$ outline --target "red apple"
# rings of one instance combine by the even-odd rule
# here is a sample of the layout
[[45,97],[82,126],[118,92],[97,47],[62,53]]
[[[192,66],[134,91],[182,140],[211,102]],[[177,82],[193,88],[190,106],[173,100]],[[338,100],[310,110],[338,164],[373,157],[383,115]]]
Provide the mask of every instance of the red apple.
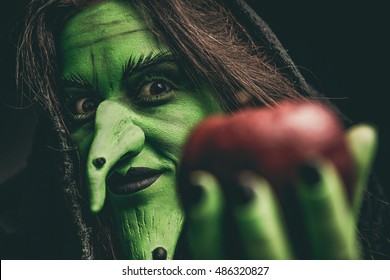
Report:
[[[179,172],[179,193],[184,196],[189,184],[188,177],[192,170],[208,170],[216,176],[225,192],[230,193],[228,189],[234,186],[237,173],[243,170],[251,170],[265,178],[274,188],[284,210],[290,228],[304,225],[299,217],[299,207],[296,202],[294,186],[298,177],[298,169],[304,164],[318,158],[327,158],[333,162],[343,180],[348,197],[351,198],[354,181],[354,165],[346,143],[341,122],[333,111],[326,106],[311,102],[285,102],[273,108],[246,109],[226,116],[216,116],[208,118],[195,128],[185,147],[181,166]],[[295,230],[294,236],[301,236],[301,232]]]
[[317,103],[305,102],[286,102],[272,108],[250,109],[237,112],[227,116],[217,116],[211,117],[202,122],[193,132],[184,150],[181,168],[182,174],[192,170],[208,170],[215,174],[221,182],[231,182],[238,171],[243,170],[253,170],[268,180],[273,187],[279,190],[287,184],[295,183],[298,169],[302,164],[320,157],[327,158],[333,162],[340,174],[350,197],[354,180],[354,166],[346,142],[341,124],[335,113],[329,108]]

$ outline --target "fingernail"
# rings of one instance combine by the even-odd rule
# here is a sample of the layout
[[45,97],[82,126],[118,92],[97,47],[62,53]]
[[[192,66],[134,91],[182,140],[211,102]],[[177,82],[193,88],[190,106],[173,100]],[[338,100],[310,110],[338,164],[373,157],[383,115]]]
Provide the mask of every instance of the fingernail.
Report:
[[233,189],[233,193],[234,197],[233,198],[238,204],[243,205],[250,203],[254,198],[255,196],[255,191],[253,187],[257,178],[253,172],[249,171],[243,171],[237,176],[237,180],[238,184]]
[[92,163],[93,163],[93,164],[96,168],[100,168],[106,163],[106,159],[103,157],[98,157],[100,158],[95,158]]
[[234,190],[234,199],[238,204],[242,205],[247,204],[253,200],[255,195],[253,188],[249,186],[242,185],[240,186],[236,186]]
[[167,258],[167,252],[165,248],[161,247],[157,247],[157,248],[153,250],[152,254],[153,260],[166,260]]
[[300,166],[298,171],[299,173],[300,179],[305,183],[310,186],[314,186],[319,183],[320,179],[321,179],[320,174],[317,167],[315,165],[309,164],[304,164]]
[[181,195],[182,203],[183,208],[186,212],[191,210],[193,206],[194,207],[195,207],[200,204],[203,199],[205,195],[203,188],[203,187],[197,184],[191,185],[191,184],[184,188],[183,187],[183,191]]
[[200,203],[204,195],[204,192],[201,186],[199,185],[192,185],[190,188],[189,197],[189,201],[192,205],[196,205]]

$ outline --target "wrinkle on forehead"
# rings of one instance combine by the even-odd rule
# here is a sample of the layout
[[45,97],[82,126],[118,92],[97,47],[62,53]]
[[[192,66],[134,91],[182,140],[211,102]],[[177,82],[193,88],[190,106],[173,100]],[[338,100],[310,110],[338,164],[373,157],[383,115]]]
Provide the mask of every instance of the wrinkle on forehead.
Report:
[[81,18],[80,21],[80,27],[77,31],[70,34],[63,35],[62,38],[64,40],[68,40],[72,38],[74,36],[80,36],[95,30],[96,29],[105,29],[109,27],[110,27],[110,25],[114,26],[115,25],[119,25],[124,23],[127,21],[124,19],[118,19],[106,22],[96,21],[96,20],[95,16],[90,15],[92,16],[88,16],[89,20]]
[[107,36],[103,36],[90,40],[85,40],[84,38],[80,40],[72,42],[72,44],[66,44],[67,47],[62,49],[64,50],[62,51],[66,51],[70,49],[75,49],[88,47],[99,43],[104,41],[123,36],[138,32],[146,31],[150,31],[147,29],[138,29],[134,30],[131,30],[127,31],[119,32],[115,34],[107,34]]
[[61,40],[64,50],[71,48],[81,48],[86,47],[114,38],[127,35],[133,33],[143,31],[149,31],[136,12],[134,7],[122,2],[112,1],[104,2],[81,11],[68,20],[61,36]]

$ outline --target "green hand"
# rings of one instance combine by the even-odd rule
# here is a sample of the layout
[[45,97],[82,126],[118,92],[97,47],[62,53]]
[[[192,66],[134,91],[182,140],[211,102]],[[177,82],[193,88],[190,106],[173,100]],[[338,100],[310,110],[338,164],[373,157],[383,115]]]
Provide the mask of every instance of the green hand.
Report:
[[[194,172],[191,183],[201,189],[203,193],[202,197],[187,207],[187,233],[191,251],[194,257],[202,259],[223,259],[227,257],[225,249],[231,245],[223,242],[224,233],[223,220],[224,206],[228,205],[233,208],[231,217],[236,228],[241,249],[240,256],[246,259],[287,259],[296,258],[297,254],[292,248],[296,248],[291,243],[291,239],[286,230],[285,217],[277,199],[268,183],[262,178],[253,173],[243,172],[237,182],[245,189],[246,199],[239,199],[237,203],[227,203],[221,187],[211,174],[204,172]],[[367,125],[359,125],[350,129],[346,134],[347,142],[356,165],[357,177],[352,200],[352,205],[347,199],[340,179],[333,165],[325,159],[320,159],[310,166],[318,173],[318,180],[310,186],[302,180],[297,187],[298,202],[303,210],[304,229],[307,233],[311,257],[315,259],[357,259],[361,257],[360,249],[356,229],[356,223],[364,191],[364,187],[371,168],[377,144],[377,138],[375,129]]]

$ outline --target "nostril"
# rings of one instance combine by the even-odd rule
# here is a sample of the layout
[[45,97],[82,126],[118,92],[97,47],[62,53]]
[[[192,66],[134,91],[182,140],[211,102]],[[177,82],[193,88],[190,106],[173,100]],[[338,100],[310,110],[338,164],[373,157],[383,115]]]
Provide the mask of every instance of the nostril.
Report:
[[106,159],[103,157],[98,157],[100,158],[95,158],[92,163],[93,163],[93,164],[96,168],[100,168],[106,163]]
[[128,161],[129,160],[138,154],[139,153],[133,152],[128,152],[122,156],[121,157],[119,160],[120,162],[124,161]]

